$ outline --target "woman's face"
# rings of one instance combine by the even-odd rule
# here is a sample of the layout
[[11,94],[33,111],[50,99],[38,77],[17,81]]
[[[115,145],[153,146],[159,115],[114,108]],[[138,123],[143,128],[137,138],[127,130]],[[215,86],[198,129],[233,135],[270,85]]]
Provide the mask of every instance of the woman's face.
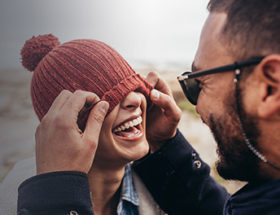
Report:
[[146,131],[145,133],[146,125],[146,110],[147,104],[146,99],[142,93],[138,92],[130,92],[112,111],[105,119],[100,133],[99,142],[95,158],[95,162],[101,163],[105,165],[122,165],[127,163],[131,161],[139,159],[147,154],[149,150],[149,146],[146,137]]

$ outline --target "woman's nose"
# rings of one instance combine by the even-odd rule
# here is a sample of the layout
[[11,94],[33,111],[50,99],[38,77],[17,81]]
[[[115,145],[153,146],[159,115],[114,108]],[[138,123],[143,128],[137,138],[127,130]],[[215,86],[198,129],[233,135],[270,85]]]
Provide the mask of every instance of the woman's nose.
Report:
[[137,92],[131,92],[122,100],[121,105],[121,107],[125,109],[135,109],[139,107],[140,107],[141,101],[141,94]]

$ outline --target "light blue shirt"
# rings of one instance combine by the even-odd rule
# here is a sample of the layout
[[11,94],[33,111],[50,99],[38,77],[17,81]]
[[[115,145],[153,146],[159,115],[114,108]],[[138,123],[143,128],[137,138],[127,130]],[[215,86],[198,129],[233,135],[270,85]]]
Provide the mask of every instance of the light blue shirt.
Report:
[[125,169],[125,175],[124,175],[121,187],[120,201],[119,201],[117,209],[117,215],[139,215],[138,210],[139,203],[139,199],[134,185],[132,176],[131,171],[131,166],[128,164]]

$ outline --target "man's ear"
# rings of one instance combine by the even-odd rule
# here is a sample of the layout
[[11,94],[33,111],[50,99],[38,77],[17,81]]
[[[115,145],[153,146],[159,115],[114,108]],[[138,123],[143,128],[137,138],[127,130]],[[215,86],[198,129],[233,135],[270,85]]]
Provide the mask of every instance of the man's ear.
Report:
[[259,75],[260,80],[260,84],[261,100],[258,109],[259,116],[262,118],[269,118],[276,115],[280,116],[280,55],[276,54],[273,54],[268,56],[264,58],[257,68],[256,68]]

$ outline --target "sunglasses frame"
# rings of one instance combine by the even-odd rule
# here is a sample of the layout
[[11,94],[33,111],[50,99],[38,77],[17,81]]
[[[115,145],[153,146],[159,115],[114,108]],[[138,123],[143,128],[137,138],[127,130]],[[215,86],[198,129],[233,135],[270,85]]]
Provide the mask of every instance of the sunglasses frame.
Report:
[[196,105],[197,101],[193,97],[189,91],[187,86],[186,85],[185,80],[190,79],[196,78],[207,75],[225,72],[231,71],[235,71],[239,70],[244,67],[247,67],[259,64],[263,59],[265,57],[255,57],[245,61],[235,62],[235,63],[218,67],[206,70],[199,71],[193,72],[188,71],[181,74],[177,76],[177,78],[186,97],[189,101],[191,103],[194,105]]

